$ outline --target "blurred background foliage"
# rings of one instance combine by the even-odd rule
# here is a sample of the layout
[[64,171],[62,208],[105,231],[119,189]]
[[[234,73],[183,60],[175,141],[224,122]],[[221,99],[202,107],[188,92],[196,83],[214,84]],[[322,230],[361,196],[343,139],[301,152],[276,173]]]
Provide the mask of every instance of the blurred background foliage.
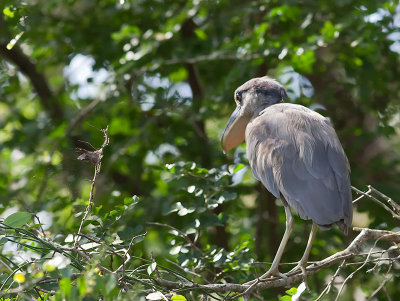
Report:
[[[351,163],[353,185],[363,189],[369,183],[396,200],[400,194],[400,148],[400,63],[400,7],[398,1],[374,0],[301,1],[283,0],[252,1],[92,0],[39,0],[21,1],[3,0],[1,4],[0,34],[0,213],[3,218],[16,211],[26,211],[39,215],[47,233],[65,244],[70,234],[76,233],[87,203],[93,167],[76,160],[75,147],[91,149],[84,140],[99,148],[104,139],[99,129],[109,125],[110,140],[96,185],[95,208],[83,231],[104,239],[129,241],[133,236],[147,232],[146,238],[131,249],[133,256],[156,260],[171,268],[191,271],[209,282],[243,282],[253,278],[262,270],[253,265],[251,260],[271,262],[283,233],[285,216],[283,208],[253,177],[247,165],[244,145],[226,155],[222,153],[219,140],[228,117],[234,108],[233,95],[235,88],[252,77],[270,74],[288,87],[289,101],[310,107],[331,119]],[[383,209],[370,202],[359,202],[353,225],[377,228],[393,228],[397,226]],[[344,236],[337,228],[326,232],[319,231],[310,259],[321,259],[343,248],[355,235]],[[351,281],[343,294],[343,300],[351,300],[356,296],[370,296],[382,279],[378,271],[369,274],[359,273]],[[296,226],[284,257],[286,263],[300,260],[311,224],[296,217]],[[3,256],[17,266],[40,257],[36,254],[19,254],[21,248],[9,241],[0,243]],[[311,276],[309,298],[318,294],[335,268]],[[386,290],[393,300],[400,298],[400,293],[393,280],[386,284]],[[195,242],[197,249],[187,245],[183,236],[167,227],[148,223],[170,224]],[[269,299],[285,294],[283,289],[264,291],[264,298]],[[0,283],[5,283],[10,271],[0,266]],[[61,299],[66,283],[52,288]],[[80,295],[96,299],[96,294],[87,290]],[[373,297],[384,300],[387,296],[382,292]],[[133,195],[139,196],[133,204],[129,201]],[[23,268],[29,273],[29,265]]]

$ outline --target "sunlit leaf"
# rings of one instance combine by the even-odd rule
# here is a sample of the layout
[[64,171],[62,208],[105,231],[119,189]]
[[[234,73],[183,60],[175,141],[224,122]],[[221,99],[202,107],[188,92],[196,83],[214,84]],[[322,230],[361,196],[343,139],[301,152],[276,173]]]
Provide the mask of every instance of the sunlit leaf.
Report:
[[187,301],[187,299],[182,295],[173,295],[171,298],[172,301]]
[[213,262],[215,262],[219,261],[222,257],[223,256],[222,252],[220,252],[216,254],[213,258]]
[[173,247],[170,251],[169,253],[172,255],[175,255],[179,253],[181,249],[181,246],[175,246],[177,247]]
[[86,279],[83,277],[79,277],[77,281],[78,285],[79,294],[80,296],[84,296],[86,293]]
[[4,224],[9,226],[12,227],[17,227],[15,228],[21,227],[25,224],[29,222],[31,219],[31,214],[27,212],[15,212],[7,217],[4,221]]
[[147,300],[169,300],[160,292],[155,292],[148,294],[146,297]]
[[14,18],[14,13],[11,9],[11,8],[7,6],[7,8],[6,6],[3,10],[3,14],[8,17],[10,18]]
[[135,195],[130,198],[125,198],[124,200],[124,204],[127,205],[134,205],[138,203],[139,201],[139,197],[138,197]]
[[[56,253],[53,258],[49,259],[46,263],[47,266],[50,266],[55,268],[62,269],[66,267],[71,263],[71,259],[61,254],[57,253]],[[51,268],[50,269],[51,271]]]
[[14,274],[13,279],[16,282],[20,284],[21,283],[25,282],[25,276],[22,272],[18,272]]
[[68,297],[70,295],[71,291],[71,279],[69,278],[62,278],[59,282],[59,286],[62,292]]
[[245,166],[245,165],[241,163],[237,165],[236,165],[234,169],[233,168],[233,173],[235,173],[244,168]]
[[11,50],[15,45],[24,33],[25,32],[21,32],[15,36],[7,45],[6,48],[9,50]]
[[207,39],[207,35],[204,31],[199,28],[195,30],[195,33],[198,38],[202,40],[206,40]]
[[158,263],[154,262],[150,264],[147,269],[147,273],[150,275],[153,273],[157,266],[157,264]]
[[287,294],[293,296],[291,295],[295,295],[297,292],[297,288],[296,287],[292,287],[292,288],[286,291]]
[[188,76],[187,71],[185,68],[180,68],[175,72],[173,72],[169,74],[169,79],[174,82],[180,82],[184,81],[187,77]]

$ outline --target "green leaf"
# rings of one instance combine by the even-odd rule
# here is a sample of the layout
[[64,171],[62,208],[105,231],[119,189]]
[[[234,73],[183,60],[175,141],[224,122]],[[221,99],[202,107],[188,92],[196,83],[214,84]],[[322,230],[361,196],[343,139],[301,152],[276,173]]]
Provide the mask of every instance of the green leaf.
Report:
[[59,286],[61,291],[68,297],[70,295],[71,291],[71,279],[69,278],[62,278],[59,282]]
[[335,38],[338,37],[339,33],[339,26],[336,26],[329,20],[325,22],[323,27],[321,29],[321,34],[325,35],[324,36],[324,40],[327,41]]
[[14,12],[9,8],[11,7],[5,7],[3,10],[3,14],[8,17],[10,18],[14,18]]
[[188,76],[187,70],[184,68],[179,68],[178,70],[169,74],[169,79],[174,82],[178,83],[184,81]]
[[292,287],[292,288],[286,291],[287,294],[292,296],[296,294],[297,292],[297,288],[296,287]]
[[300,52],[301,53],[293,56],[292,55],[291,62],[291,63],[294,69],[302,73],[312,73],[312,67],[316,60],[315,56],[314,51],[308,50],[310,51]]
[[235,173],[240,170],[244,168],[245,166],[245,165],[241,163],[239,164],[233,169],[233,173]]
[[291,301],[292,300],[291,296],[285,295],[281,297],[280,296],[279,300],[284,301]]
[[208,37],[206,33],[201,29],[200,30],[199,28],[195,30],[195,33],[197,37],[201,40],[206,40]]
[[138,203],[139,201],[139,197],[135,195],[130,198],[125,198],[124,200],[124,204],[128,206],[129,205],[134,205]]
[[224,199],[224,201],[229,201],[233,200],[237,198],[237,193],[233,192],[224,191],[222,194],[222,196]]
[[106,294],[109,295],[116,286],[117,285],[117,281],[116,277],[112,274],[107,274],[105,278],[106,278],[105,281]]
[[139,28],[139,27],[131,25],[124,25],[119,32],[112,33],[112,36],[111,34],[112,39],[116,41],[120,41],[127,38],[131,38],[133,34],[134,35],[139,35],[141,32]]
[[65,278],[71,278],[73,274],[73,270],[69,267],[65,267],[67,268],[64,268],[60,270],[61,272],[62,277]]
[[17,227],[15,228],[21,227],[25,224],[29,222],[31,218],[31,214],[27,212],[17,212],[10,215],[4,220],[4,224],[9,226],[12,227]]
[[83,277],[79,277],[78,280],[78,284],[79,294],[80,296],[84,296],[86,293],[86,279]]
[[5,236],[0,236],[0,244],[5,244],[8,240]]
[[187,300],[184,296],[180,295],[173,295],[171,298],[172,301],[187,301]]
[[65,132],[67,128],[68,124],[65,122],[58,126],[48,134],[48,137],[54,139],[58,138],[62,138],[65,134]]
[[120,215],[120,214],[121,213],[116,210],[112,210],[109,212],[109,216],[112,217],[116,217]]

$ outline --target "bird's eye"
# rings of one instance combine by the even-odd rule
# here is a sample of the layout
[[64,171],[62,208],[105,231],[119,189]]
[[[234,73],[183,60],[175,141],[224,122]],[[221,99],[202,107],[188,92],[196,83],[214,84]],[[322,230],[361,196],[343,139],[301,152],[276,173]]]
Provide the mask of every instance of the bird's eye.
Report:
[[235,101],[239,106],[240,102],[241,104],[242,96],[240,92],[236,92],[235,95]]

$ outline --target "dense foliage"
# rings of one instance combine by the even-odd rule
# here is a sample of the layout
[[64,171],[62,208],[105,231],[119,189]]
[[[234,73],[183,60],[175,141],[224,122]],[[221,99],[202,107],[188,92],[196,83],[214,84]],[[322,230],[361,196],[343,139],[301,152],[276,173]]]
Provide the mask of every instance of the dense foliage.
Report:
[[[145,279],[156,279],[161,274],[171,281],[186,281],[198,283],[243,283],[261,274],[274,256],[285,226],[285,216],[282,206],[253,177],[247,163],[244,144],[226,156],[222,153],[219,140],[226,122],[235,105],[232,95],[235,88],[250,78],[267,74],[280,80],[288,89],[289,101],[305,105],[331,118],[350,161],[352,185],[363,189],[369,183],[396,200],[400,194],[400,141],[399,137],[400,109],[400,7],[397,1],[376,0],[298,1],[243,1],[71,0],[67,1],[47,0],[15,1],[2,0],[0,21],[0,215],[8,220],[0,224],[0,296],[14,300],[18,298],[45,300],[112,300],[142,300],[153,290],[171,298],[172,290]],[[375,299],[400,298],[397,286],[399,268],[395,263],[387,276],[388,264],[383,264],[367,273],[373,266],[372,262],[349,281],[341,295],[342,300],[352,300],[356,294],[370,296],[386,277],[385,287],[374,295]],[[83,226],[80,254],[65,250],[72,247],[88,202],[94,170],[93,164],[77,160],[76,148],[92,151],[100,147],[105,139],[102,130],[108,126],[110,143],[105,147],[100,172],[96,179],[94,205]],[[381,206],[367,201],[357,203],[354,226],[391,229],[399,225]],[[353,232],[346,238],[337,228],[325,232],[319,231],[311,255],[311,260],[322,259],[344,248],[358,234]],[[300,260],[311,224],[296,217],[296,225],[283,260],[288,263]],[[322,270],[309,279],[310,291],[302,294],[307,298],[317,298],[335,271],[335,267]],[[267,300],[294,294],[282,288],[259,292]],[[131,259],[124,268],[125,283],[119,274],[99,269],[99,265],[114,272],[130,254]],[[204,291],[184,291],[173,290],[189,300],[198,300]],[[344,277],[357,269],[358,265],[349,265],[341,270]],[[225,295],[208,293],[210,299],[223,299]]]

